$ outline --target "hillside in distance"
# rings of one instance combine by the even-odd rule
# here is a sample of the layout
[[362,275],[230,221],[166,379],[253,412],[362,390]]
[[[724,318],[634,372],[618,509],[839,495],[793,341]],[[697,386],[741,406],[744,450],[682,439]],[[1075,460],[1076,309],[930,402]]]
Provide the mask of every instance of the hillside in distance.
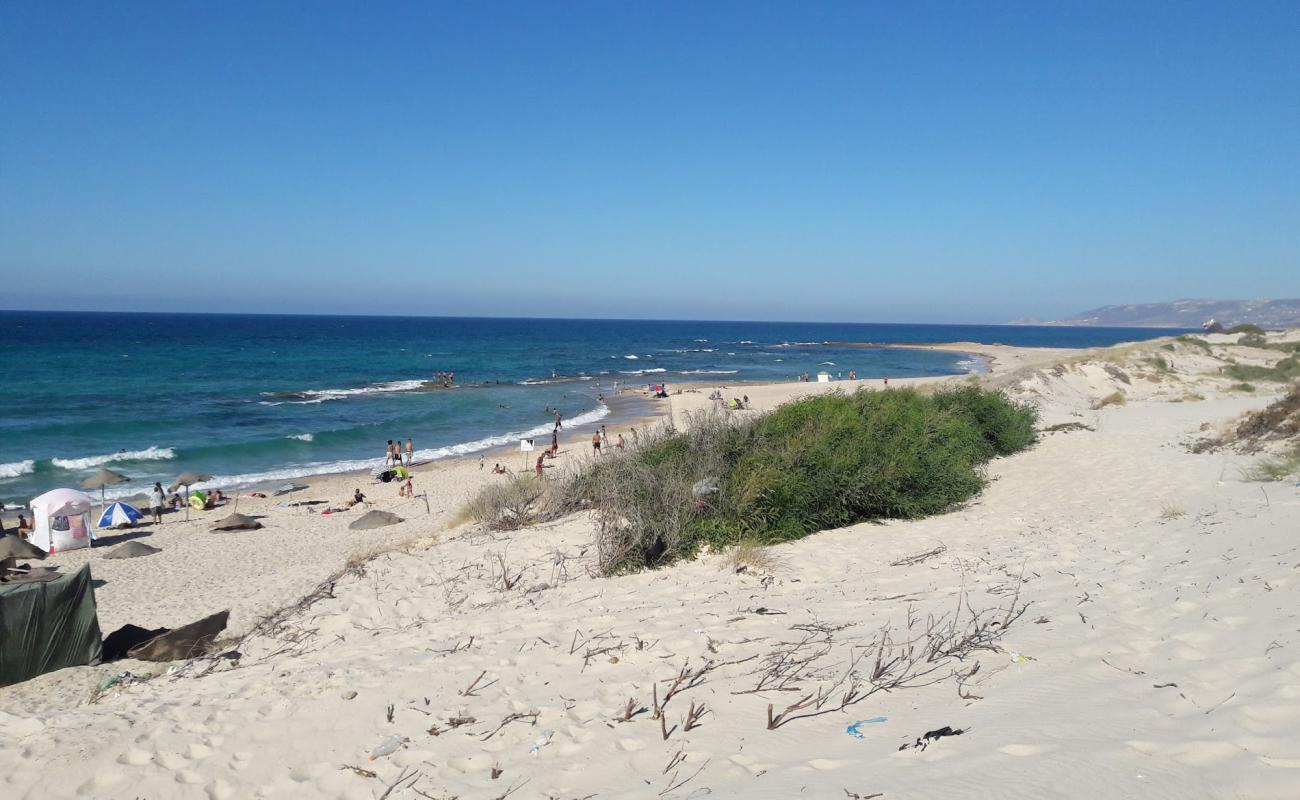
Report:
[[1207,299],[1183,299],[1170,302],[1104,306],[1086,311],[1070,318],[1052,321],[1030,320],[1017,320],[1012,324],[1038,324],[1086,326],[1195,328],[1212,319],[1226,327],[1247,323],[1266,328],[1277,329],[1300,326],[1300,299],[1211,300]]

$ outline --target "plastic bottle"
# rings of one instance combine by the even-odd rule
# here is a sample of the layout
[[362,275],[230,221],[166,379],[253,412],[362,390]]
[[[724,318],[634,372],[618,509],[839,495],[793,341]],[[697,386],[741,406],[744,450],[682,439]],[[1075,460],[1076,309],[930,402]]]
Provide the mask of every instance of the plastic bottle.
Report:
[[397,751],[405,742],[409,741],[407,737],[391,736],[386,738],[379,744],[370,751],[369,760],[373,761],[377,759],[391,754]]

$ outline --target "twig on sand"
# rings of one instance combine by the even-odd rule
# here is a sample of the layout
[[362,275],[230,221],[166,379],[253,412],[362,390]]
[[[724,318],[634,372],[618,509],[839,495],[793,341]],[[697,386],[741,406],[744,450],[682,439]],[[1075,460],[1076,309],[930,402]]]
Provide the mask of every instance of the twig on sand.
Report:
[[494,800],[503,800],[513,794],[532,780],[528,778],[517,784],[513,784],[507,791],[502,794],[492,799]]
[[[678,773],[675,771],[670,779],[669,786],[657,794],[661,797],[683,786],[695,778],[707,767],[711,760],[706,760],[695,772],[681,781],[677,781]],[[683,756],[682,761],[686,758]]]
[[481,741],[486,741],[492,738],[498,733],[507,725],[513,722],[523,719],[530,719],[532,725],[535,725],[540,712],[534,709],[533,711],[521,713],[513,713],[505,717],[494,730],[481,737]]
[[891,562],[890,566],[910,566],[921,563],[946,552],[946,546],[942,545],[927,551],[902,558],[895,561]]
[[707,712],[706,706],[702,703],[697,706],[692,700],[687,716],[683,725],[683,731],[688,732],[700,725],[700,720]]
[[486,674],[486,670],[484,670],[474,680],[471,684],[459,693],[463,696],[468,697],[477,697],[477,692],[490,686],[496,683],[500,679],[495,679],[479,687],[479,683]]
[[1223,700],[1211,708],[1204,712],[1207,715],[1211,713],[1221,707],[1235,697],[1236,693],[1234,692]]
[[[378,800],[386,800],[393,791],[398,788],[406,788],[413,785],[421,776],[420,772],[408,769],[403,771],[394,782],[390,784]],[[407,786],[401,786],[404,782]]]
[[362,777],[371,778],[373,779],[378,777],[376,773],[372,771],[353,765],[344,764],[339,769],[347,769]]

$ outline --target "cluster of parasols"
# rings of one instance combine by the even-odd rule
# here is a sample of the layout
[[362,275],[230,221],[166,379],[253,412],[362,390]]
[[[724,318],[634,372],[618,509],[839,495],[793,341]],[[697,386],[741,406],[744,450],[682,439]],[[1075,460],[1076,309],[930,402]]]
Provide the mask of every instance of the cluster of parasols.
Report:
[[[106,503],[105,492],[106,487],[130,482],[131,478],[113,470],[101,468],[81,482],[81,486],[86,489],[100,488],[101,492],[101,507]],[[105,506],[100,522],[101,527],[133,523],[139,520],[139,512],[123,503],[115,503],[111,506]],[[242,514],[234,513],[212,525],[214,530],[251,530],[263,527],[256,519]],[[188,497],[192,485],[211,480],[213,476],[202,472],[184,471],[168,487],[168,491],[174,492],[183,486]],[[189,520],[190,504],[184,503],[186,519]]]

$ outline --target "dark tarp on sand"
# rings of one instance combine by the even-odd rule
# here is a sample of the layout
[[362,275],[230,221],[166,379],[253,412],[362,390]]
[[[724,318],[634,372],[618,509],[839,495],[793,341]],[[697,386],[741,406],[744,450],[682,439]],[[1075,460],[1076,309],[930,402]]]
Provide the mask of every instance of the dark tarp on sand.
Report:
[[64,667],[99,664],[102,656],[102,646],[89,565],[85,565],[78,571],[55,580],[12,585],[0,584],[0,686],[11,685]]

